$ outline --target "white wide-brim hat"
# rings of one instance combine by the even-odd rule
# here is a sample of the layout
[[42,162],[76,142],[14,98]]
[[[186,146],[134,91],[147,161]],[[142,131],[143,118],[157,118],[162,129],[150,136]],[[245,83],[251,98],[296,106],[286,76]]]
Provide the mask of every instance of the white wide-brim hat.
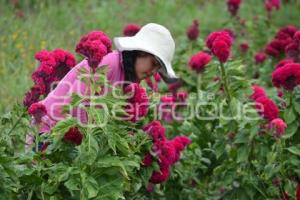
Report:
[[175,43],[168,29],[161,25],[154,23],[149,23],[142,27],[134,36],[127,37],[115,37],[113,40],[116,47],[119,51],[130,50],[138,50],[146,52],[151,54],[155,56],[162,65],[162,67],[158,70],[163,79],[167,83],[171,83],[175,82],[179,80],[176,75],[172,67],[171,62],[173,58],[175,50]]

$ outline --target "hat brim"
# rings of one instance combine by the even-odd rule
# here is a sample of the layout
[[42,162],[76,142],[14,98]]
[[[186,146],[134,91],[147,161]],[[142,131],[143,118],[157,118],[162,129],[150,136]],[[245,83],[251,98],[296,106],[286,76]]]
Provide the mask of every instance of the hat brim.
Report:
[[113,40],[116,47],[119,51],[129,50],[127,51],[134,50],[138,50],[146,52],[152,54],[157,57],[159,58],[160,62],[162,62],[163,63],[162,68],[164,69],[160,70],[159,71],[159,72],[163,79],[166,83],[173,83],[178,81],[179,79],[175,74],[175,73],[170,62],[166,62],[152,51],[151,48],[149,48],[150,45],[140,40],[135,40],[137,39],[133,36],[131,37],[115,37]]

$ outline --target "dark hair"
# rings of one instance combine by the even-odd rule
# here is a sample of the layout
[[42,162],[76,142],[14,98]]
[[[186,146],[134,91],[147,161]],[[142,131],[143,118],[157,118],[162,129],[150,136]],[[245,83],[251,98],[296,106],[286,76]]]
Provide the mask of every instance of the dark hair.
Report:
[[136,72],[135,71],[135,67],[136,59],[139,57],[141,57],[149,55],[150,54],[142,51],[135,50],[131,50],[133,51],[122,51],[123,67],[124,67],[125,81],[132,82],[137,82]]

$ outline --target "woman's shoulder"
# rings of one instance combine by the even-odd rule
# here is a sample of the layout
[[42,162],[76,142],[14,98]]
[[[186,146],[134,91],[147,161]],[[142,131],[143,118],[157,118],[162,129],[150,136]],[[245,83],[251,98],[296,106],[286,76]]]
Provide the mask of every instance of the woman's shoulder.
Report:
[[119,64],[121,56],[120,58],[120,56],[121,54],[122,53],[117,50],[113,50],[113,51],[104,56],[101,63],[99,64],[103,64],[105,63],[110,64],[114,63],[115,64]]

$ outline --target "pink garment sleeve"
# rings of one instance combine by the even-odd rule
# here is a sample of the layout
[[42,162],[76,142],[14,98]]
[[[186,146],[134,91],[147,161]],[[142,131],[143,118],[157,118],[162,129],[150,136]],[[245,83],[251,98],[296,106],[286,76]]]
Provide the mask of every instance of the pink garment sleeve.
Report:
[[[65,119],[66,115],[62,114],[63,106],[68,105],[71,101],[71,97],[72,93],[76,93],[80,95],[89,95],[89,88],[87,88],[83,81],[79,81],[79,70],[84,68],[90,70],[86,58],[68,72],[62,80],[58,84],[54,90],[52,90],[44,100],[39,102],[46,106],[47,114],[42,119],[42,125],[39,131],[42,132],[50,132],[51,128],[60,120]],[[111,82],[122,81],[124,75],[120,66],[120,56],[119,52],[115,51],[106,55],[98,66],[99,67],[107,66],[108,68],[107,79],[111,81]],[[78,108],[74,108],[72,113],[69,113],[74,117],[79,118],[81,122],[85,123],[87,120],[86,114],[83,110]]]

